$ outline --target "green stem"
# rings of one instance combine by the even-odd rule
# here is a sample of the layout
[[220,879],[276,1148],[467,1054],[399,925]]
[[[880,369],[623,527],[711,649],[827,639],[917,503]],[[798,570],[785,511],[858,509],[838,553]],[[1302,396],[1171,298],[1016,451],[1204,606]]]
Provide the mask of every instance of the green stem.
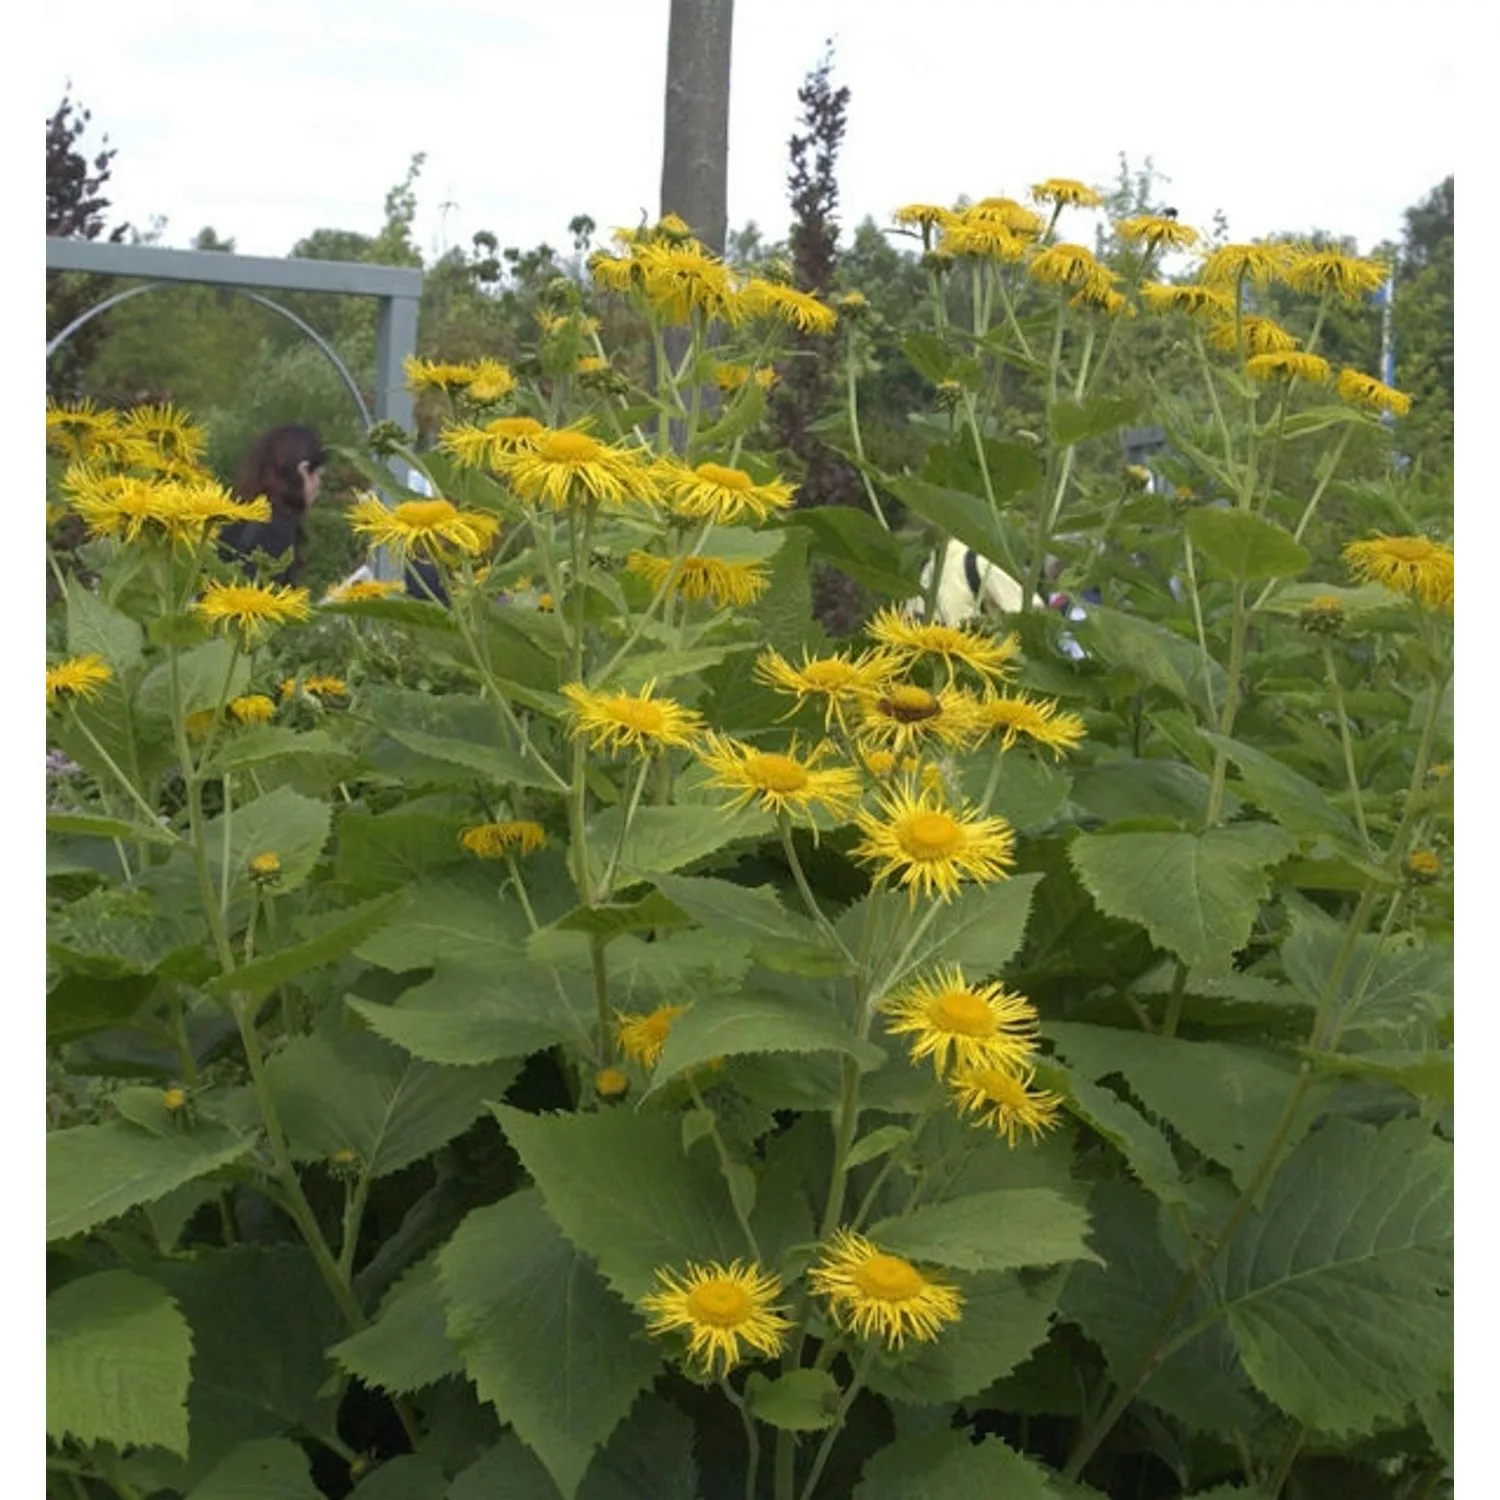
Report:
[[1339,680],[1330,644],[1324,640],[1322,651],[1326,677],[1333,697],[1338,720],[1345,768],[1352,798],[1355,815],[1362,842],[1367,853],[1372,849],[1354,759],[1351,733],[1343,690]]
[[612,1055],[608,974],[604,940],[599,934],[591,934],[589,944],[591,969],[596,1001],[596,1016],[598,1028],[598,1054],[601,1068],[609,1065]]
[[[1245,583],[1239,580],[1234,586],[1234,613],[1231,631],[1230,655],[1225,701],[1219,719],[1218,734],[1226,738],[1231,736],[1240,699],[1240,680],[1243,673],[1248,614],[1245,605]],[[1205,828],[1215,827],[1219,819],[1225,790],[1228,756],[1222,747],[1216,750],[1209,802],[1205,818]]]
[[[718,1127],[717,1118],[712,1110],[706,1105],[696,1082],[689,1072],[686,1080],[691,1097],[697,1109],[709,1115],[711,1122],[709,1134],[715,1148],[721,1171],[728,1186],[731,1176],[731,1168],[738,1165],[730,1155]],[[729,1195],[736,1219],[744,1236],[753,1261],[759,1266],[762,1261],[762,1255],[756,1234],[735,1193],[731,1191]]]
[[726,1375],[720,1377],[718,1384],[726,1397],[739,1413],[745,1435],[747,1452],[746,1465],[745,1500],[756,1500],[760,1450],[758,1430],[745,1400],[733,1390]]
[[846,354],[846,385],[848,410],[853,444],[863,485],[875,516],[883,528],[889,532],[890,527],[868,474],[866,457],[859,423],[857,397],[857,382],[854,337],[850,336]]
[[1235,464],[1233,440],[1224,414],[1200,329],[1195,324],[1193,328],[1194,343],[1213,413],[1224,444],[1226,469],[1232,479]]
[[818,1448],[802,1490],[800,1500],[812,1500],[816,1487],[855,1400],[863,1386],[873,1363],[878,1346],[877,1341],[871,1340],[865,1346],[834,1419]]
[[1184,533],[1184,555],[1196,630],[1203,666],[1204,688],[1211,718],[1217,718],[1219,710],[1216,703],[1211,670],[1213,663],[1208,647],[1191,541]]
[[1175,968],[1172,985],[1162,1026],[1161,1035],[1170,1038],[1175,1036],[1181,1017],[1184,1003],[1187,974],[1187,965],[1179,959]]
[[144,814],[149,827],[159,828],[158,814],[147,802],[77,713],[73,717],[73,723],[78,728],[136,806]]
[[[971,395],[966,389],[962,395],[962,403],[988,505],[995,522],[997,539],[1002,553],[1002,559],[1011,577],[1019,579],[1023,572],[1011,552],[1008,538],[1001,523],[1001,511],[994,488]],[[934,569],[934,584],[939,576],[943,549],[940,545]]]
[[778,814],[778,825],[782,845],[802,900],[813,920],[836,946],[852,967],[858,968],[857,961],[817,901],[804,872],[795,848],[789,815],[783,811]]
[[629,830],[637,810],[652,763],[651,757],[645,755],[642,759],[621,823],[620,829],[607,863],[596,897],[601,902],[608,900],[613,888],[613,883]]

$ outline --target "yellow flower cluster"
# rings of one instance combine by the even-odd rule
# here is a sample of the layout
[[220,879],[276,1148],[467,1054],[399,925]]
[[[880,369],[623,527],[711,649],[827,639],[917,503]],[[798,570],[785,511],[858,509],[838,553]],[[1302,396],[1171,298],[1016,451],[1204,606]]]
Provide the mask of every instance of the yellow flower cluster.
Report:
[[1343,556],[1353,575],[1362,582],[1373,582],[1404,594],[1428,608],[1452,613],[1454,606],[1454,554],[1451,547],[1422,536],[1391,536],[1378,533],[1374,538],[1350,543],[1343,549]]
[[125,411],[97,408],[91,400],[57,404],[49,396],[46,409],[47,449],[81,465],[138,471],[147,475],[193,480],[206,477],[200,466],[206,443],[205,431],[169,404],[143,406]]
[[440,362],[409,356],[404,361],[403,369],[408,387],[414,394],[429,390],[438,390],[450,395],[461,390],[475,405],[491,405],[502,400],[514,390],[517,383],[514,374],[501,362],[492,358],[483,358],[467,363]]

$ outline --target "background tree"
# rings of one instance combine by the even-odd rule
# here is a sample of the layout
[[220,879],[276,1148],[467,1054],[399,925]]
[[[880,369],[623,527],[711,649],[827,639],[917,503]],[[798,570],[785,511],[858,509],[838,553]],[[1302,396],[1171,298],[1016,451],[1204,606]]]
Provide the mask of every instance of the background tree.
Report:
[[670,8],[660,214],[677,213],[708,248],[722,255],[727,229],[727,167],[733,0],[672,0]]
[[1398,446],[1426,469],[1439,473],[1451,470],[1453,460],[1454,180],[1451,175],[1405,213],[1405,230],[1398,263],[1394,318],[1397,385],[1415,397],[1412,412],[1398,427]]

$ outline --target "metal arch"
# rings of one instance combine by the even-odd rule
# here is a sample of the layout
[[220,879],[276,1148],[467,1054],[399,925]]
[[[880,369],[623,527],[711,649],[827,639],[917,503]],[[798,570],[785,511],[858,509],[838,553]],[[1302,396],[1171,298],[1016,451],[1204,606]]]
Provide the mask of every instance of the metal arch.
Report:
[[[341,359],[324,338],[299,316],[262,294],[237,286],[220,284],[219,290],[239,295],[277,314],[291,323],[320,350],[333,366],[355,403],[366,431],[373,427],[373,418],[357,384]],[[57,349],[79,330],[95,318],[137,295],[176,283],[153,281],[117,292],[80,315],[56,335],[46,346],[46,358],[50,359]]]

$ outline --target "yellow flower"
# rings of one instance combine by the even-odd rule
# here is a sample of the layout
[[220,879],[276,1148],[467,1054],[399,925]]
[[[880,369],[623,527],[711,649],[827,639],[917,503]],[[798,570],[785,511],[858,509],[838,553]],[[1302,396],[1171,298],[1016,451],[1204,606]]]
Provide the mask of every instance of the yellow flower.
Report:
[[[637,276],[649,306],[668,324],[686,324],[695,310],[707,318],[721,318],[732,323],[738,320],[738,298],[731,270],[696,240],[689,239],[678,242],[655,242],[637,246],[633,252],[634,281]],[[596,279],[601,279],[597,268]]]
[[1344,620],[1344,608],[1341,598],[1331,595],[1317,595],[1310,600],[1300,610],[1299,623],[1303,629],[1318,635],[1334,636],[1340,633]]
[[1002,734],[1002,750],[1010,750],[1022,733],[1038,744],[1051,748],[1057,756],[1075,750],[1086,734],[1083,720],[1076,714],[1059,713],[1057,701],[1029,697],[1023,692],[1010,695],[987,696],[976,704],[973,716],[977,727],[984,732]]
[[595,1072],[594,1083],[596,1092],[601,1099],[611,1101],[622,1098],[629,1091],[630,1081],[628,1076],[622,1069],[615,1067],[606,1067]]
[[513,849],[524,856],[542,848],[547,840],[542,826],[530,820],[514,820],[501,822],[490,822],[465,829],[460,836],[461,847],[485,859],[502,859]]
[[431,560],[448,559],[448,548],[473,556],[482,553],[491,545],[499,528],[499,518],[487,512],[460,509],[443,498],[405,501],[388,508],[376,494],[366,493],[349,508],[349,523],[354,531],[368,537],[376,545],[389,545]]
[[938,205],[915,203],[896,208],[891,215],[893,222],[902,226],[918,226],[926,229],[935,225],[942,226],[957,216],[950,210]]
[[185,1108],[187,1103],[187,1095],[185,1090],[178,1085],[162,1090],[161,1101],[164,1109],[171,1113],[179,1112]]
[[1059,242],[1039,252],[1030,262],[1028,268],[1029,274],[1040,282],[1078,289],[1102,282],[1106,284],[1114,277],[1085,246]]
[[949,222],[937,247],[943,254],[993,259],[1013,264],[1024,258],[1028,242],[999,221],[958,219]]
[[911,683],[890,683],[864,699],[859,729],[861,738],[873,745],[885,745],[897,753],[917,749],[933,739],[944,745],[963,747],[972,738],[974,727],[972,715],[975,701],[971,696],[949,686],[935,692]]
[[1340,372],[1337,382],[1337,391],[1340,397],[1353,404],[1399,416],[1407,415],[1412,403],[1411,396],[1347,366]]
[[827,1297],[834,1320],[865,1338],[880,1336],[888,1347],[900,1347],[908,1336],[920,1342],[935,1341],[944,1326],[960,1320],[963,1298],[955,1287],[920,1270],[905,1258],[882,1251],[874,1242],[852,1229],[840,1228],[823,1251],[821,1260],[808,1270],[808,1287],[814,1294]]
[[752,603],[768,587],[769,579],[762,564],[697,555],[680,558],[663,558],[637,550],[628,555],[626,570],[647,579],[656,591],[669,583],[672,594],[689,601],[710,600],[718,607]]
[[216,718],[214,709],[203,709],[187,714],[184,719],[184,726],[187,733],[192,739],[199,740],[205,738],[213,726]]
[[334,675],[309,675],[303,686],[307,692],[319,698],[348,696],[348,686],[344,680]]
[[1058,1111],[1063,1101],[1060,1095],[1031,1088],[1031,1075],[997,1067],[983,1067],[960,1072],[951,1080],[955,1104],[960,1109],[978,1117],[978,1123],[991,1125],[1014,1147],[1019,1131],[1024,1130],[1034,1139],[1058,1123]]
[[327,602],[338,603],[355,602],[389,598],[404,591],[404,584],[399,580],[364,580],[337,586],[328,593]]
[[937,895],[939,899],[951,899],[965,878],[982,883],[1004,878],[1013,862],[1014,833],[1004,819],[973,814],[963,807],[946,811],[937,792],[925,789],[918,797],[904,788],[886,794],[876,815],[861,811],[855,820],[866,838],[853,851],[856,858],[881,863],[875,877],[878,883],[898,876],[898,883],[908,889],[914,905],[919,895]]
[[939,656],[948,668],[950,680],[956,663],[962,663],[989,680],[1006,677],[1019,648],[1015,634],[999,640],[974,626],[955,626],[906,619],[896,607],[886,607],[878,612],[866,627],[866,635],[889,650],[890,655],[906,667],[922,656]]
[[1451,548],[1421,536],[1389,536],[1379,532],[1374,538],[1348,544],[1343,550],[1344,560],[1356,578],[1364,582],[1376,582],[1434,608],[1452,612],[1454,605],[1454,555]]
[[1006,197],[986,197],[958,214],[959,221],[970,226],[986,223],[998,224],[1023,240],[1038,238],[1047,227],[1041,217],[1014,200]]
[[688,1263],[683,1274],[664,1267],[654,1271],[661,1289],[643,1298],[640,1305],[650,1316],[647,1331],[655,1336],[679,1331],[688,1334],[688,1354],[706,1373],[725,1375],[742,1361],[741,1342],[764,1357],[776,1356],[792,1326],[774,1304],[783,1291],[779,1278],[738,1260],[729,1265]]
[[427,389],[438,389],[447,392],[468,387],[474,379],[475,367],[465,364],[436,362],[408,355],[403,362],[403,370],[408,388],[415,393]]
[[644,464],[645,452],[608,446],[579,428],[543,431],[526,447],[493,455],[492,462],[519,497],[534,504],[547,503],[557,510],[565,510],[570,504],[587,501],[605,504],[620,504],[633,497],[649,504],[653,486]]
[[663,1005],[649,1013],[641,1014],[616,1012],[617,1032],[622,1050],[628,1058],[647,1068],[653,1068],[658,1061],[675,1020],[689,1008],[684,1005]]
[[1256,355],[1247,360],[1246,371],[1254,380],[1265,381],[1277,378],[1297,378],[1319,383],[1327,382],[1330,374],[1329,363],[1320,356],[1299,350],[1284,350]]
[[1434,882],[1441,876],[1442,868],[1440,857],[1431,849],[1416,849],[1409,853],[1403,862],[1404,872],[1416,883],[1425,884]]
[[140,406],[127,413],[119,427],[120,436],[130,448],[132,458],[144,466],[160,467],[170,473],[195,466],[206,449],[206,432],[169,404]]
[[1209,341],[1214,347],[1230,352],[1236,352],[1242,336],[1247,358],[1295,350],[1301,341],[1272,319],[1256,316],[1244,316],[1238,330],[1232,317],[1213,325],[1208,332]]
[[891,1034],[912,1036],[911,1057],[917,1063],[930,1056],[939,1076],[948,1069],[951,1051],[953,1064],[960,1069],[983,1067],[1019,1068],[1026,1065],[1033,1053],[1038,1018],[1034,1007],[1022,996],[1009,994],[999,981],[978,986],[966,983],[959,966],[938,969],[882,1004],[888,1014],[887,1029]]
[[74,460],[85,462],[96,460],[109,461],[119,455],[119,427],[114,411],[97,409],[91,399],[58,404],[49,396],[46,402],[46,441],[48,449]]
[[1109,281],[1102,278],[1085,284],[1069,301],[1069,307],[1103,312],[1112,317],[1122,315],[1129,307],[1128,299],[1113,288]]
[[870,775],[882,781],[893,773],[897,766],[897,758],[893,752],[879,748],[866,749],[859,745],[858,750],[861,762]]
[[472,375],[467,387],[467,394],[474,401],[481,404],[492,404],[502,399],[515,389],[517,382],[513,373],[500,361],[490,358],[481,358],[472,367]]
[[732,524],[749,515],[760,521],[791,506],[796,486],[779,480],[757,484],[749,472],[706,461],[692,469],[666,468],[661,470],[663,486],[668,491],[673,512],[688,518],[710,520],[717,524]]
[[810,815],[812,803],[817,802],[836,818],[846,821],[859,801],[861,785],[857,772],[846,766],[819,769],[817,764],[829,747],[821,746],[799,759],[795,743],[786,753],[761,751],[748,744],[711,732],[696,753],[713,774],[707,784],[739,792],[730,806],[741,807],[756,799],[764,811]]
[[439,437],[439,446],[449,453],[462,465],[472,467],[495,464],[496,456],[534,448],[537,439],[547,430],[541,422],[529,416],[511,416],[494,419],[482,426],[471,424],[447,424]]
[[587,735],[594,750],[634,748],[644,753],[671,746],[690,747],[702,726],[700,716],[669,698],[653,697],[654,681],[646,683],[638,694],[590,692],[580,683],[565,684],[561,691],[574,706],[573,735]]
[[131,544],[143,536],[193,546],[218,525],[234,521],[264,521],[270,519],[270,505],[264,498],[241,503],[214,480],[146,479],[126,474],[104,474],[73,465],[64,476],[63,486],[91,536],[117,538]]
[[1230,285],[1243,278],[1262,284],[1283,274],[1292,253],[1287,245],[1269,243],[1226,244],[1208,253],[1201,268],[1200,277],[1204,283]]
[[582,375],[602,373],[610,368],[610,363],[608,359],[597,355],[586,355],[579,358],[575,365],[575,373]]
[[1031,188],[1031,194],[1036,201],[1050,202],[1060,205],[1095,207],[1102,205],[1104,200],[1101,194],[1075,179],[1059,178],[1049,178]]
[[1283,279],[1296,290],[1313,295],[1334,295],[1351,302],[1356,302],[1385,285],[1390,274],[1389,267],[1380,262],[1349,255],[1334,249],[1308,249],[1292,250],[1282,271]]
[[252,856],[247,864],[252,878],[259,883],[266,883],[274,880],[280,875],[282,866],[279,856],[275,851],[263,851]]
[[795,666],[773,649],[768,649],[758,657],[754,671],[755,679],[776,690],[797,697],[794,713],[808,698],[822,698],[825,702],[825,728],[837,717],[842,724],[844,707],[857,704],[880,689],[898,669],[898,663],[881,651],[867,651],[854,658],[841,655],[810,657],[804,647],[801,667]]
[[270,697],[263,694],[252,694],[238,697],[229,701],[227,707],[230,714],[240,724],[259,724],[269,722],[275,715],[276,705]]
[[1179,311],[1191,314],[1207,313],[1232,320],[1236,305],[1231,294],[1219,287],[1211,287],[1195,283],[1175,285],[1147,282],[1140,285],[1139,294],[1148,309],[1155,312]]
[[838,322],[836,312],[811,294],[790,287],[758,278],[749,280],[741,295],[741,305],[750,317],[774,317],[801,332],[823,334],[832,332]]
[[614,256],[602,251],[596,253],[589,259],[588,268],[591,276],[597,285],[605,289],[617,292],[627,292],[637,284],[638,270],[637,262],[630,256]]
[[1133,244],[1144,243],[1148,249],[1155,249],[1164,244],[1174,248],[1188,248],[1200,238],[1196,230],[1169,217],[1147,214],[1142,214],[1118,221],[1113,226],[1123,241]]
[[257,642],[270,627],[309,618],[309,597],[307,589],[285,587],[279,585],[225,584],[210,582],[193,608],[211,626],[237,626],[247,647]]
[[89,653],[46,667],[47,706],[51,707],[60,699],[75,698],[96,699],[103,684],[111,680],[113,674],[106,662],[97,654]]

